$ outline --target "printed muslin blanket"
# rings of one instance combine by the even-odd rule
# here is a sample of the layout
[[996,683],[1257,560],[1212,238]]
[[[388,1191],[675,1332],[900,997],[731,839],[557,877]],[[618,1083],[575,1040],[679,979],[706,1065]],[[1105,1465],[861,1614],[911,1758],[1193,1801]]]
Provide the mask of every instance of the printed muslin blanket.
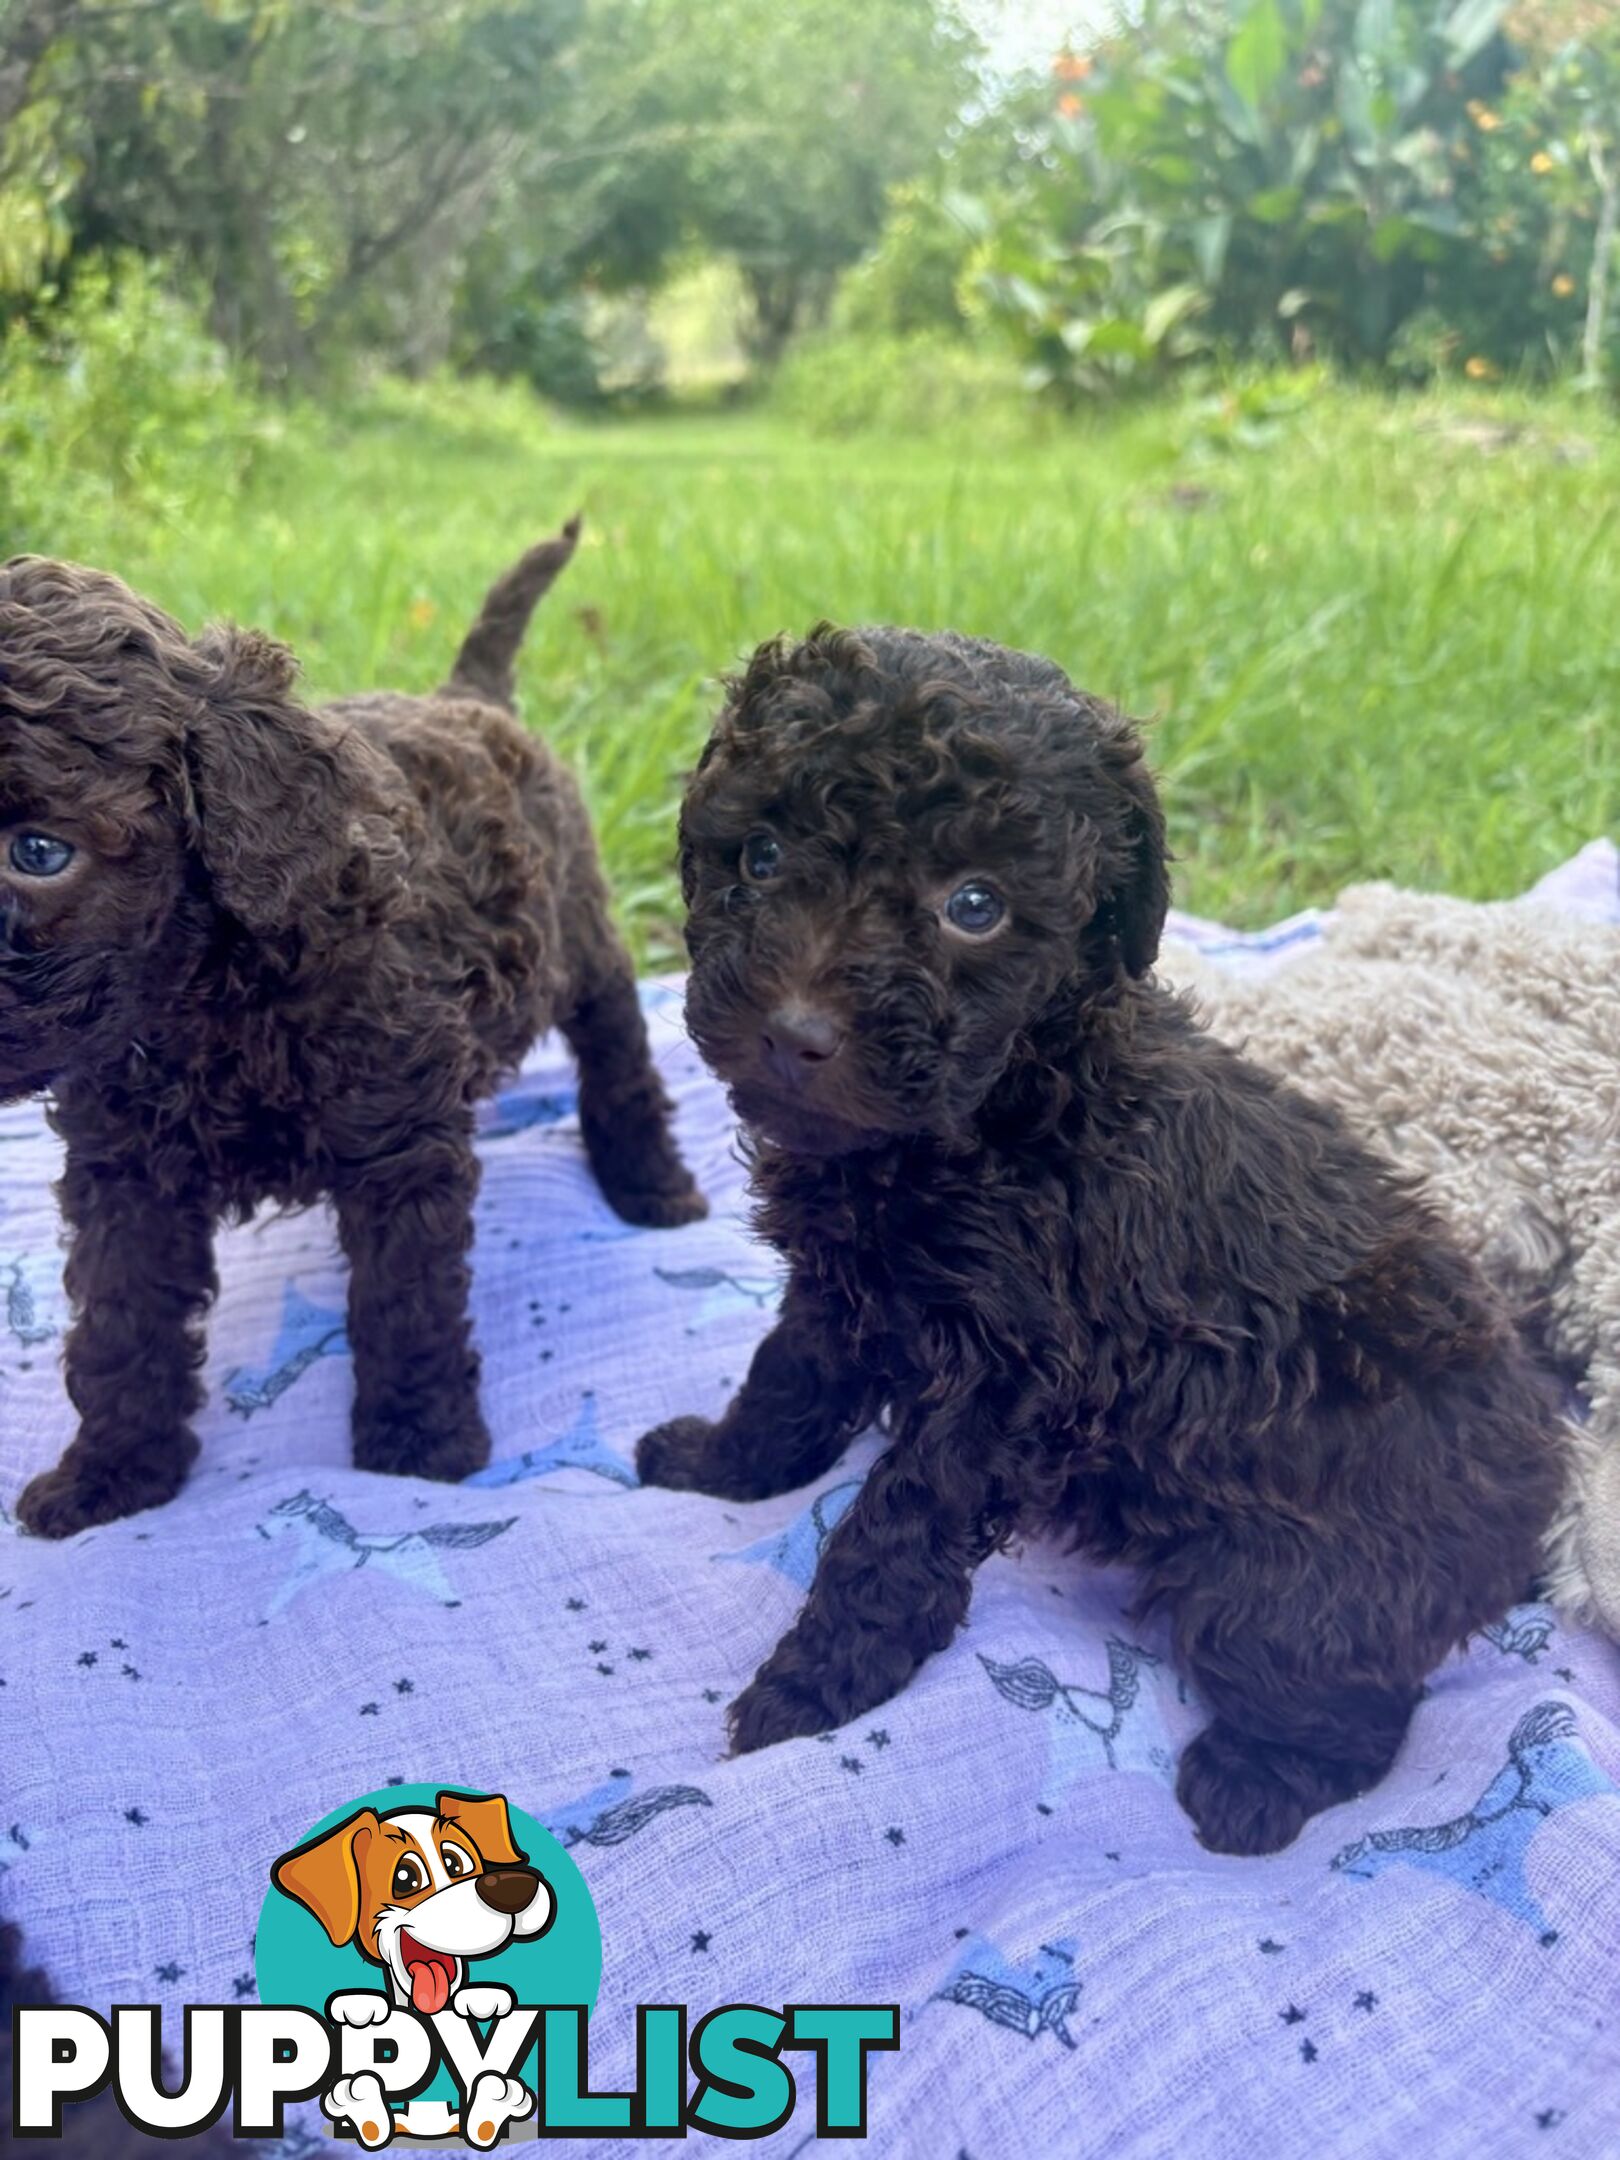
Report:
[[[551,1039],[483,1117],[475,1298],[495,1461],[461,1488],[367,1475],[350,1468],[343,1272],[329,1215],[267,1216],[221,1237],[199,1466],[173,1505],[56,1546],[0,1523],[0,1906],[69,2001],[165,2006],[254,2000],[252,1938],[270,1861],[333,1807],[393,1779],[499,1791],[552,1828],[583,1869],[600,1913],[605,1959],[589,2065],[598,2090],[633,2081],[636,2003],[898,2003],[901,2047],[870,2061],[871,2153],[929,2160],[1185,2155],[1191,2160],[1611,2160],[1620,2154],[1620,1650],[1524,1606],[1437,1672],[1392,1773],[1374,1792],[1313,1819],[1293,1848],[1261,1861],[1206,1854],[1172,1796],[1176,1753],[1203,1720],[1155,1628],[1129,1620],[1130,1578],[1036,1544],[981,1569],[966,1630],[891,1703],[835,1734],[725,1760],[723,1710],[786,1626],[877,1445],[868,1438],[809,1490],[754,1507],[637,1488],[634,1439],[674,1412],[718,1412],[770,1322],[781,1281],[773,1254],[751,1241],[728,1109],[683,1036],[677,983],[647,986],[651,1031],[713,1219],[675,1234],[629,1230],[606,1209],[583,1164],[567,1053]],[[36,1104],[0,1113],[0,1503],[55,1458],[73,1431],[58,1364],[65,1315],[53,1185],[59,1154]],[[1307,915],[1256,938],[1178,919],[1175,930],[1235,968],[1278,968],[1321,935]],[[1542,885],[1537,897],[1593,918],[1620,918],[1615,850],[1598,842]],[[329,2150],[311,2106],[290,2114],[284,2154]],[[804,2100],[770,2151],[814,2147],[814,2112]]]

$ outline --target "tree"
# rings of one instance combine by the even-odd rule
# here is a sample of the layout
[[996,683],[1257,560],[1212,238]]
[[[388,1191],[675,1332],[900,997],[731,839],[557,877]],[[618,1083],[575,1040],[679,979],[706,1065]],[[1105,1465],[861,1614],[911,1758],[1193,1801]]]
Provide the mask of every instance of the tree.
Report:
[[1609,0],[1520,0],[1509,18],[1510,32],[1536,66],[1518,105],[1528,123],[1542,138],[1530,157],[1535,171],[1558,184],[1552,192],[1572,196],[1593,226],[1581,342],[1581,381],[1594,388],[1604,379],[1606,342],[1617,253],[1620,249],[1620,28]]
[[[519,157],[564,89],[559,59],[579,21],[573,0],[172,0],[44,0],[58,14],[48,60],[52,152],[75,175],[67,211],[73,253],[125,248],[173,260],[203,284],[214,331],[272,381],[306,377],[322,349],[363,314],[392,315],[397,340],[448,322],[447,284],[501,174]],[[41,61],[36,59],[23,86],[21,115],[39,109]]]
[[659,0],[658,12],[672,25],[684,16],[696,74],[725,85],[734,124],[694,145],[691,214],[698,236],[737,262],[752,300],[747,342],[761,360],[772,361],[809,312],[827,299],[838,274],[871,247],[883,227],[890,187],[923,171],[956,127],[973,86],[974,45],[961,23],[931,0],[820,0],[814,9],[724,0],[693,10],[682,0]]
[[976,46],[945,0],[819,0],[814,8],[766,0],[592,0],[575,55],[575,100],[531,165],[511,175],[485,247],[501,248],[513,278],[533,289],[591,285],[609,291],[655,283],[677,251],[696,248],[735,260],[750,298],[745,342],[767,364],[828,296],[839,273],[867,250],[882,229],[890,186],[927,168],[955,126],[974,87]]
[[925,165],[954,123],[972,84],[972,45],[943,0],[821,0],[811,9],[768,0],[328,0],[0,0],[1,207],[10,208],[17,282],[36,280],[47,257],[127,250],[172,261],[203,287],[214,331],[272,382],[305,378],[336,343],[358,340],[412,366],[443,354],[458,293],[470,347],[515,295],[651,283],[679,251],[697,245],[735,257],[751,294],[751,342],[768,359],[880,228],[888,185]]

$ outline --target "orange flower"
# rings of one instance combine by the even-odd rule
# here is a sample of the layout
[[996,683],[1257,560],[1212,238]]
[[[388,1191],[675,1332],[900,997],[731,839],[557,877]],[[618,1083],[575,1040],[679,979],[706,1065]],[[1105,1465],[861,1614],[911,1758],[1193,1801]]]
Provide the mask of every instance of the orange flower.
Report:
[[1094,63],[1091,57],[1066,51],[1058,54],[1053,62],[1052,71],[1057,80],[1065,82],[1085,81],[1093,71]]
[[1544,175],[1554,170],[1554,160],[1546,151],[1537,151],[1530,160],[1530,168],[1536,175]]
[[1477,101],[1473,101],[1467,109],[1479,129],[1484,132],[1491,132],[1499,129],[1502,124],[1500,117],[1497,113]]
[[1465,373],[1470,380],[1481,381],[1495,379],[1499,372],[1490,361],[1478,355],[1469,357],[1465,364]]
[[1576,281],[1568,272],[1560,272],[1551,280],[1551,289],[1558,298],[1568,298],[1576,292]]
[[1077,95],[1071,92],[1063,95],[1058,101],[1058,111],[1064,118],[1073,119],[1080,117],[1085,111],[1084,101]]

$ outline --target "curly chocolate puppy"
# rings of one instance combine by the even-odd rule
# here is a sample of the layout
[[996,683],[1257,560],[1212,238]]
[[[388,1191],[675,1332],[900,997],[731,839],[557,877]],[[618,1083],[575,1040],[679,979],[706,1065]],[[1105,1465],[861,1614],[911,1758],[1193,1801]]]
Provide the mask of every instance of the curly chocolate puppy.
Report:
[[891,1442],[826,1545],[804,1612],[730,1713],[739,1752],[844,1723],[891,1696],[964,1621],[974,1566],[1017,1534],[1050,1532],[1141,1571],[1140,1610],[1167,1613],[1179,1662],[1213,1714],[1180,1763],[1179,1794],[1209,1847],[1253,1854],[1286,1845],[1310,1814],[1376,1781],[1395,1754],[1425,1675],[1450,1647],[1525,1591],[1561,1484],[1561,1427],[1507,1317],[1421,1198],[1338,1119],[1216,1042],[1150,975],[1168,899],[1163,821],[1135,733],[1047,662],[962,637],[821,628],[800,646],[764,646],[731,692],[682,813],[692,1032],[745,1122],[762,1229],[792,1270],[780,1321],[721,1420],[679,1419],[643,1437],[638,1462],[647,1481],[755,1500],[821,1474],[866,1420],[883,1414]]
[[66,1381],[81,1424],[61,1463],[25,1488],[18,1513],[32,1530],[57,1537],[165,1501],[194,1459],[202,1316],[215,1288],[212,1227],[265,1201],[298,1206],[331,1196],[349,1265],[357,1465],[455,1480],[488,1458],[466,1301],[476,1185],[472,1106],[554,1021],[579,1057],[583,1138],[604,1196],[627,1221],[675,1226],[704,1212],[673,1145],[626,954],[612,927],[587,817],[573,780],[512,716],[512,663],[533,606],[574,551],[577,520],[496,584],[443,689],[428,698],[378,693],[311,710],[294,699],[292,656],[256,633],[216,627],[195,640],[111,576],[26,556],[0,567],[0,1100],[49,1088],[68,1157],[60,1194],[71,1237]]

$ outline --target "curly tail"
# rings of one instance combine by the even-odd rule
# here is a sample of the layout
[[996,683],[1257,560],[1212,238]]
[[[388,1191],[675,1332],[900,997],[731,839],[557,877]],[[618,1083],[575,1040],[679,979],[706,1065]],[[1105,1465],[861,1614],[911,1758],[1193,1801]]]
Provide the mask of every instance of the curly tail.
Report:
[[515,703],[514,663],[534,608],[573,556],[583,521],[578,513],[565,524],[558,535],[530,549],[490,588],[479,616],[462,645],[442,694],[474,697],[513,710]]

